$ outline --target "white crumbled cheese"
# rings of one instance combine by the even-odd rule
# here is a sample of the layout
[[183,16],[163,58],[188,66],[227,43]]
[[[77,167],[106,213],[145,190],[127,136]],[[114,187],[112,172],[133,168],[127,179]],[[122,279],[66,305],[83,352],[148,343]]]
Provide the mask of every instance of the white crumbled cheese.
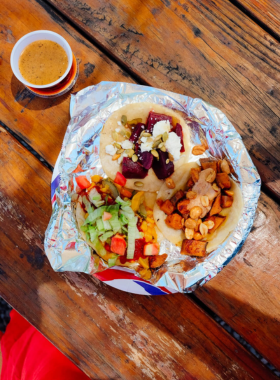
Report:
[[175,133],[174,132],[170,132],[168,136],[168,138],[165,144],[167,151],[171,153],[174,158],[175,161],[179,159],[180,157],[180,152],[182,145],[180,141],[180,137]]
[[117,148],[112,145],[107,145],[105,148],[106,153],[112,156],[116,154]]
[[121,164],[123,160],[124,157],[128,157],[128,156],[124,151],[118,159],[118,164]]
[[120,121],[117,122],[117,123],[120,127],[122,125]]
[[170,130],[170,122],[167,120],[163,120],[158,122],[154,125],[153,132],[153,137],[157,137],[159,135],[163,134],[165,132],[169,132]]
[[118,134],[120,132],[120,128],[116,128],[115,130]]
[[141,142],[145,143],[147,141],[147,137],[141,137]]
[[123,149],[132,149],[133,145],[133,143],[131,142],[132,141],[126,140],[122,142],[121,145]]
[[[142,143],[140,146],[141,151],[143,152],[150,151],[152,150],[153,142],[154,142],[152,138],[146,138],[147,140],[143,142]],[[142,142],[142,137],[141,140]]]

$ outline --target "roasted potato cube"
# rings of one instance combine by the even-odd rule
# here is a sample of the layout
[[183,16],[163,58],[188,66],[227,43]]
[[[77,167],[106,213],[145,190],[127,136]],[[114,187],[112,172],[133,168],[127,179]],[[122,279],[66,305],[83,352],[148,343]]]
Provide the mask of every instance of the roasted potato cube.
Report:
[[183,190],[179,190],[170,200],[173,205],[176,206],[177,202],[184,197],[185,194]]
[[193,240],[184,239],[182,244],[181,253],[181,254],[186,255],[202,257],[206,256],[206,250],[207,242],[205,242]]
[[200,166],[199,168],[191,168],[191,176],[194,183],[196,183],[197,182],[199,178],[199,174],[201,170]]
[[166,200],[161,206],[160,208],[164,213],[168,215],[172,214],[172,213],[175,209],[175,207],[171,202],[170,200]]
[[159,207],[161,207],[164,202],[162,199],[157,199],[156,202]]
[[221,207],[223,208],[227,208],[231,207],[233,202],[233,198],[232,196],[222,195],[221,200]]
[[167,225],[167,226],[172,228],[178,230],[182,229],[182,219],[183,219],[180,215],[175,213],[170,215],[166,218],[165,222]]
[[187,181],[186,188],[187,192],[190,188],[191,190],[194,185],[194,182],[192,178],[191,178]]
[[221,192],[216,198],[213,204],[209,214],[210,214],[210,216],[220,213],[222,211],[221,202]]
[[231,185],[229,175],[225,173],[217,173],[216,178],[217,185],[222,189],[230,189]]
[[207,169],[208,168],[212,168],[217,174],[217,165],[218,161],[216,159],[210,158],[202,158],[201,160],[200,158],[200,163],[203,170]]
[[190,200],[189,199],[185,199],[183,200],[179,202],[178,201],[177,207],[178,211],[182,214],[188,214],[189,212],[189,210],[187,208],[190,202]]
[[226,218],[227,217],[221,216],[212,216],[208,217],[205,221],[209,221],[210,220],[214,222],[214,226],[213,228],[208,230],[209,233],[213,233],[223,222]]
[[150,268],[156,268],[161,266],[166,260],[168,256],[167,254],[161,254],[163,255],[151,256],[149,258],[149,262]]

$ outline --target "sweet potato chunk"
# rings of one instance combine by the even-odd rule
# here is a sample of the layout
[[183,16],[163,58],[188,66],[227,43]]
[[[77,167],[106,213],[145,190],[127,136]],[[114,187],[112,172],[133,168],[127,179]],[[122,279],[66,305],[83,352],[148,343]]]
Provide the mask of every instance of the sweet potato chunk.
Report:
[[166,260],[168,255],[167,254],[163,254],[161,255],[153,256],[149,257],[149,262],[150,268],[156,268],[161,266]]
[[200,158],[200,163],[203,170],[204,170],[208,168],[212,168],[217,174],[217,162],[218,164],[217,160],[216,160],[212,158],[202,158],[201,160]]
[[186,255],[203,257],[206,256],[206,248],[207,242],[205,242],[193,240],[184,239],[182,244],[181,253],[181,254]]
[[222,189],[230,189],[231,185],[230,180],[228,174],[224,173],[217,173],[216,178],[217,185]]
[[170,200],[165,200],[167,201],[164,201],[160,208],[164,213],[168,215],[173,214],[171,213],[175,210],[175,206],[172,204]]
[[196,183],[197,182],[199,178],[199,174],[201,170],[200,166],[199,168],[191,168],[191,176],[194,183]]
[[187,182],[186,187],[187,192],[190,188],[191,189],[194,185],[194,182],[192,178],[190,178]]
[[210,216],[220,213],[222,211],[221,202],[221,192],[216,198],[213,204],[209,214],[210,214]]
[[221,198],[221,207],[224,208],[228,208],[232,206],[233,201],[233,197],[231,196],[223,195]]
[[188,208],[187,210],[188,205],[190,202],[190,200],[189,199],[185,199],[181,201],[177,204],[177,207],[178,211],[182,214],[188,214],[189,212]]
[[172,228],[178,230],[182,229],[182,220],[183,218],[178,214],[171,214],[166,218],[165,222],[167,225],[167,226]]
[[209,233],[213,233],[224,221],[227,218],[223,216],[211,216],[209,217],[204,221],[208,221],[210,220],[214,222],[214,226],[213,228],[208,230]]
[[176,206],[177,202],[184,197],[185,193],[183,192],[185,191],[179,190],[170,200],[173,205]]

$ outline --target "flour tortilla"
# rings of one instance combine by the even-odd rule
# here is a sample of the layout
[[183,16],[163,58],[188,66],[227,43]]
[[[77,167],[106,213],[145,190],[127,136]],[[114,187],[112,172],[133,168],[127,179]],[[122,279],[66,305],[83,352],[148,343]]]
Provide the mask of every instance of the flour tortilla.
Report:
[[[169,116],[176,117],[182,127],[185,152],[181,153],[180,159],[174,162],[174,166],[175,172],[182,163],[187,162],[190,152],[190,134],[188,126],[181,115],[183,114],[178,111],[174,111],[166,107],[148,102],[130,104],[123,107],[113,113],[104,124],[100,137],[100,156],[102,167],[108,177],[114,180],[116,176],[117,172],[122,172],[122,166],[116,161],[112,161],[112,156],[106,153],[105,149],[107,145],[113,144],[112,132],[117,128],[122,129],[126,129],[118,124],[121,120],[122,115],[126,115],[128,121],[138,118],[142,118],[142,122],[146,123],[150,111],[153,111],[157,113],[162,113]],[[163,180],[159,180],[156,176],[152,168],[149,171],[147,176],[143,179],[127,179],[126,188],[139,190],[139,187],[134,185],[134,181],[141,181],[144,185],[141,189],[141,191],[147,191],[154,192],[159,190],[163,183]]]
[[[235,228],[241,216],[243,208],[243,202],[241,190],[237,183],[231,180],[231,189],[234,193],[232,207],[224,209],[217,215],[226,216],[225,220],[217,230],[213,234],[209,234],[205,237],[208,242],[206,249],[208,253],[213,251],[219,247],[226,239]],[[164,183],[158,193],[157,199],[165,200],[170,198],[181,189],[185,190],[187,181],[190,177],[190,172],[191,168],[199,167],[196,163],[192,163],[183,164],[171,177],[176,185],[174,189],[169,189]],[[154,209],[154,218],[157,226],[167,240],[178,246],[182,246],[182,242],[185,237],[183,230],[176,230],[171,228],[166,225],[165,220],[167,216],[159,207],[156,202]]]

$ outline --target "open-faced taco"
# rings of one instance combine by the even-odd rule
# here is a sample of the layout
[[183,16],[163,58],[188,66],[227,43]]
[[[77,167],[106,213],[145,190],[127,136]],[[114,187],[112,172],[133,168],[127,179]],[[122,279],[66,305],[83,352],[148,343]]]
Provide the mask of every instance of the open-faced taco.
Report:
[[72,198],[77,224],[82,237],[94,251],[98,256],[95,255],[95,266],[98,271],[100,258],[104,260],[110,267],[117,265],[122,266],[126,266],[135,270],[145,279],[150,279],[153,271],[164,263],[167,257],[167,254],[159,255],[159,245],[160,235],[157,231],[153,217],[153,212],[152,207],[155,201],[155,194],[133,191],[114,183],[109,179],[104,179],[98,175],[92,176],[90,181],[82,175],[75,177],[80,190]]
[[218,160],[207,158],[200,160],[201,166],[195,163],[187,163],[180,166],[159,190],[156,203],[154,207],[154,218],[157,226],[162,233],[164,237],[176,245],[181,246],[181,253],[186,255],[197,256],[204,256],[219,247],[235,228],[242,212],[243,207],[243,203],[241,190],[237,183],[229,177],[230,167],[226,160]]
[[140,189],[144,191],[158,191],[162,184],[164,179],[168,177],[184,162],[188,160],[190,149],[190,139],[189,128],[179,111],[175,111],[163,106],[146,102],[140,103],[130,104],[121,108],[113,113],[104,124],[100,137],[100,156],[102,167],[109,178],[115,180],[117,173],[121,173],[127,180],[126,186],[131,189]]

